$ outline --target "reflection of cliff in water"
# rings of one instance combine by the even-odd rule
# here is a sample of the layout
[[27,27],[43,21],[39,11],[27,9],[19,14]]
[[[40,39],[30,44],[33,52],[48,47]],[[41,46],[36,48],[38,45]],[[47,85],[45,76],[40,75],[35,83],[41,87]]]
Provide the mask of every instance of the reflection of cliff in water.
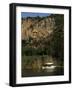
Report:
[[[62,61],[56,60],[57,59],[50,57],[52,56],[43,55],[45,56],[25,56],[25,58],[26,60],[23,60],[22,63],[22,77],[26,77],[35,76],[48,76],[59,75],[63,75],[64,74],[63,63]],[[25,61],[27,60],[27,62]]]

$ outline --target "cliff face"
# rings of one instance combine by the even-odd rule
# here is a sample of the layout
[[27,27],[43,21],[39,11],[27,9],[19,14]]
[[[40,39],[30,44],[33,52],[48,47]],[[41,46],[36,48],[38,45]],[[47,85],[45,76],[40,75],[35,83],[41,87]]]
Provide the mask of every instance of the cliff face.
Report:
[[22,19],[21,30],[21,34],[22,38],[21,36],[22,40],[28,40],[30,38],[37,40],[45,39],[45,38],[49,37],[52,33],[55,27],[55,21],[54,17],[51,17],[48,16],[44,17],[30,17],[23,19],[25,18]]

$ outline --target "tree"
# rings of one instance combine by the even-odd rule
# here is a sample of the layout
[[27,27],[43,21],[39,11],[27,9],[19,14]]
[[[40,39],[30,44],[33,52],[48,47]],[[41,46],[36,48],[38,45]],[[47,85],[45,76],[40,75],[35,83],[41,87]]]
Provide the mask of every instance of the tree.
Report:
[[52,48],[53,48],[52,52],[53,56],[54,56],[62,60],[63,60],[64,56],[64,29],[63,31],[64,25],[64,15],[56,15],[55,18],[55,24],[56,28],[54,29],[52,41]]

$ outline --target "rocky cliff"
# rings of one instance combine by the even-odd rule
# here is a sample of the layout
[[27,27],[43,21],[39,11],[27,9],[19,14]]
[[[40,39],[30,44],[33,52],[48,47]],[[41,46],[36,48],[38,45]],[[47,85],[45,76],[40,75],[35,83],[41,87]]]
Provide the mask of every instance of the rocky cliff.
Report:
[[54,17],[47,16],[45,17],[32,17],[22,18],[21,31],[22,35],[20,36],[22,36],[22,40],[28,40],[30,36],[33,40],[34,39],[39,40],[45,38],[47,38],[53,31],[55,27],[55,21]]

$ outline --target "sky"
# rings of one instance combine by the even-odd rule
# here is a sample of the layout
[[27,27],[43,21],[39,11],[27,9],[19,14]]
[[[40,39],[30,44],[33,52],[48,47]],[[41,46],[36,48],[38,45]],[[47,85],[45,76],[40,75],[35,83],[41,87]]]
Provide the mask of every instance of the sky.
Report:
[[48,13],[37,13],[25,12],[21,12],[21,17],[26,17],[24,18],[29,17],[37,17],[35,16],[43,17],[51,15]]

